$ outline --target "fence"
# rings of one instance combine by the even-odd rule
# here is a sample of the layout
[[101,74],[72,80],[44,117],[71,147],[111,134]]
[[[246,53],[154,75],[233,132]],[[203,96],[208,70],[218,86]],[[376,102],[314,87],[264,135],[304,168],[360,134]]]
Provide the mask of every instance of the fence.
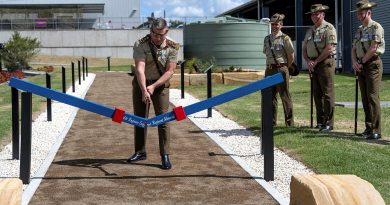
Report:
[[[0,19],[0,30],[39,30],[44,29],[59,30],[68,29],[72,30],[93,29],[140,29],[149,27],[149,17],[132,17],[134,18],[126,17],[99,17],[97,18],[31,18],[17,19],[13,18],[5,19]],[[182,17],[178,18],[165,18],[169,22],[169,26],[173,28],[182,28],[184,24],[199,21],[210,19],[210,17]]]

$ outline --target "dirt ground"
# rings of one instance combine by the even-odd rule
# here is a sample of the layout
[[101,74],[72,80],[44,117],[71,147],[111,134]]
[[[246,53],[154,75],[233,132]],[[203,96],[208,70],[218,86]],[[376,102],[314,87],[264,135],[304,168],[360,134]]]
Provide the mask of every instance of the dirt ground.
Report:
[[[80,110],[62,145],[38,189],[29,204],[278,204],[275,200],[226,153],[188,119],[179,122],[175,121],[171,122],[171,153],[170,158],[173,166],[171,170],[160,170],[160,158],[158,148],[158,141],[157,128],[153,127],[148,130],[147,152],[148,156],[147,160],[132,164],[126,163],[126,159],[134,153],[133,136],[133,129],[132,125],[114,123],[109,119],[86,111]],[[131,77],[123,73],[98,73],[95,80],[88,93],[86,99],[112,107],[117,106],[123,108],[129,113],[133,113],[131,99]],[[154,116],[152,110],[150,116]]]

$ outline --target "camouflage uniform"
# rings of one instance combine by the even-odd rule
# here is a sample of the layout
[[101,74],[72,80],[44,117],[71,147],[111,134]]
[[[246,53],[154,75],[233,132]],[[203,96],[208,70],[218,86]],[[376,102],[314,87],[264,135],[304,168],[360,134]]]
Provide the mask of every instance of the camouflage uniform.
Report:
[[[263,51],[266,55],[266,61],[267,67],[265,72],[265,76],[269,76],[280,72],[283,74],[284,82],[273,87],[272,91],[272,95],[273,107],[272,105],[273,113],[273,124],[276,125],[277,121],[277,110],[278,106],[277,93],[279,93],[283,105],[285,117],[285,122],[286,126],[294,126],[293,113],[293,105],[290,94],[289,89],[289,77],[287,53],[289,54],[294,53],[294,49],[291,40],[289,36],[280,31],[274,36],[271,34],[265,37]],[[272,50],[275,56],[275,60],[271,51]],[[271,45],[269,44],[271,40]]]
[[[353,46],[356,50],[357,61],[363,65],[362,71],[358,73],[358,77],[361,94],[361,96],[365,114],[365,118],[366,134],[381,134],[381,117],[380,98],[379,96],[381,80],[382,80],[383,66],[382,61],[379,56],[384,53],[385,49],[384,30],[380,24],[372,20],[370,20],[367,27],[361,25],[355,34],[353,41]],[[378,43],[378,47],[374,56],[363,64],[362,59],[369,48],[374,42]],[[367,1],[361,1],[357,3],[358,9],[366,9],[362,6],[367,6]],[[377,4],[372,4],[374,2],[370,2],[371,4],[370,8],[375,6]]]
[[[166,63],[177,63],[179,44],[167,37],[160,47],[158,49],[152,42],[149,34],[135,42],[133,50],[133,59],[145,59],[145,67],[146,87],[157,81],[161,76],[160,72],[155,63],[153,57],[152,52],[155,52],[160,67],[161,73],[165,73]],[[157,87],[151,97],[156,116],[167,112],[169,107],[169,81],[163,86]],[[135,76],[132,83],[133,87],[133,99],[134,113],[136,116],[145,117],[145,112],[146,106],[142,99],[142,92]],[[169,153],[170,129],[169,122],[158,126],[160,153],[160,155],[170,154]],[[145,153],[145,146],[144,129],[135,126],[135,152]],[[152,44],[153,51],[151,50],[149,44]]]
[[[313,86],[314,99],[316,108],[317,123],[323,126],[330,126],[333,130],[334,120],[334,114],[335,100],[334,85],[335,71],[336,63],[334,57],[336,51],[334,49],[331,55],[327,58],[316,65],[312,74]],[[306,53],[309,58],[314,61],[322,52],[325,47],[329,44],[337,45],[337,38],[336,31],[333,25],[323,20],[323,23],[317,28],[314,26],[307,31],[305,36],[304,43],[306,47]],[[315,46],[315,42],[317,46],[318,52]]]

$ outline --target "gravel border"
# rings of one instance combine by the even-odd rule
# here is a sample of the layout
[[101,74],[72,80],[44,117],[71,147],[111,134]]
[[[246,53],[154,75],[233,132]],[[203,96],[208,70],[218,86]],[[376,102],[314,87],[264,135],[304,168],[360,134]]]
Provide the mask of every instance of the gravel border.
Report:
[[[275,158],[275,181],[266,182],[262,177],[264,174],[264,159],[260,152],[261,145],[260,138],[252,132],[244,127],[239,125],[235,122],[225,117],[220,113],[213,109],[211,118],[207,118],[207,110],[202,111],[188,116],[187,117],[192,121],[212,139],[241,166],[277,200],[281,204],[289,204],[290,192],[290,186],[291,176],[294,174],[311,174],[315,173],[300,162],[292,158],[277,148],[274,148]],[[186,106],[200,101],[187,93],[185,93],[185,99],[181,99],[181,91],[176,89],[170,89],[170,101],[176,106]]]
[[[33,195],[50,165],[63,140],[72,124],[73,121],[79,109],[75,107],[54,101],[52,102],[52,122],[47,122],[47,113],[46,111],[40,114],[32,123],[31,170],[30,176],[31,178],[29,185],[23,185],[23,189],[22,204],[28,204]],[[20,160],[12,160],[12,142],[3,148],[0,153],[0,178],[19,178],[20,166]],[[74,94],[71,88],[67,89],[67,94],[78,97],[84,98],[88,90],[95,78],[95,74],[90,73],[80,85],[76,81],[75,86],[76,91]]]

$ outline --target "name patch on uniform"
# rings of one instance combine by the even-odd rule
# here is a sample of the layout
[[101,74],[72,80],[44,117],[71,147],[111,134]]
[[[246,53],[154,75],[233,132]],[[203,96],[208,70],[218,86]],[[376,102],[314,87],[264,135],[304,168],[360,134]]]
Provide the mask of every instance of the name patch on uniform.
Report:
[[323,38],[323,34],[317,34],[316,36],[315,34],[314,41],[315,42],[321,42]]

